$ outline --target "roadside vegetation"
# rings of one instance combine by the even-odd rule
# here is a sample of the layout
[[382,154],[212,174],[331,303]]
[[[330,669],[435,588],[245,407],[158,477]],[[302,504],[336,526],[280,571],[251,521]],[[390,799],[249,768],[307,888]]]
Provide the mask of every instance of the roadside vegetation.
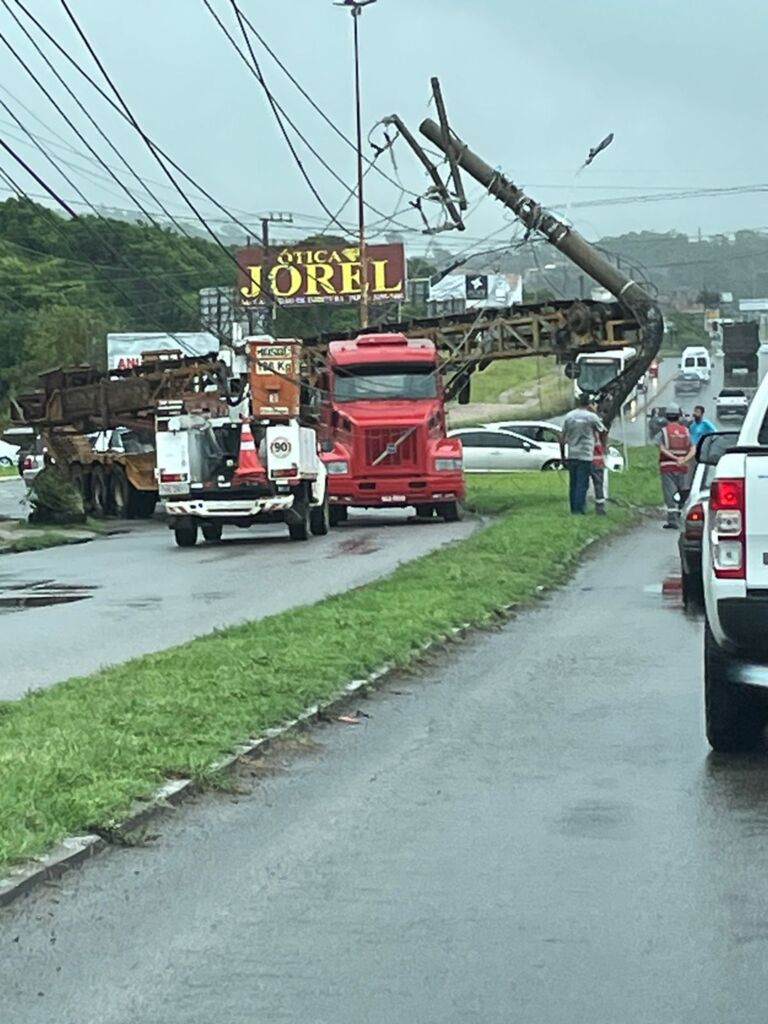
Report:
[[548,419],[567,410],[572,405],[572,384],[552,357],[540,357],[535,359],[497,360],[485,369],[474,374],[471,381],[470,404],[464,407],[453,402],[449,407],[448,415],[452,427],[476,423],[515,418],[532,419]]
[[633,521],[629,505],[657,504],[658,483],[652,469],[652,452],[634,452],[631,473],[611,476],[612,493],[617,501],[606,518],[570,516],[567,511],[567,477],[559,472],[470,478],[470,508],[481,514],[497,514],[501,517],[467,538],[400,567],[388,577],[343,594],[260,621],[222,630],[164,652],[137,659],[0,706],[0,866],[37,855],[66,835],[109,826],[168,777],[205,777],[213,760],[245,738],[287,720],[312,703],[332,696],[343,684],[384,664],[406,666],[416,661],[422,644],[464,622],[479,624],[492,620],[495,609],[514,603],[524,607],[541,599],[541,591],[567,579],[587,542],[617,532]]

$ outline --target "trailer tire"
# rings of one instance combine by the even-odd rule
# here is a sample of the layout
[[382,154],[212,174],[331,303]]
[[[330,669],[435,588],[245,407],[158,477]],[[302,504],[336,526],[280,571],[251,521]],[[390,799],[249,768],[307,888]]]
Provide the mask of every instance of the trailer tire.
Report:
[[198,528],[196,524],[180,527],[174,528],[174,535],[177,546],[184,548],[192,547],[196,545],[198,537]]
[[458,501],[449,501],[436,504],[437,515],[441,517],[446,522],[457,522],[461,520],[463,513],[462,507]]
[[118,465],[113,465],[111,475],[112,510],[117,517],[123,519],[133,518],[134,504],[132,493],[134,490],[128,480],[123,468]]
[[321,504],[310,509],[310,526],[312,534],[316,536],[324,536],[328,534],[330,527],[330,515],[327,495]]
[[329,511],[329,518],[330,526],[333,527],[337,526],[342,523],[347,521],[348,517],[348,507],[341,505],[331,505]]
[[222,538],[223,527],[221,523],[209,523],[202,526],[202,534],[206,543],[220,543]]
[[92,507],[95,517],[104,518],[109,514],[111,506],[109,480],[102,465],[96,464],[92,470],[91,485]]
[[88,513],[91,509],[91,502],[88,473],[82,464],[76,463],[70,467],[69,476],[70,483],[77,491],[81,498],[83,506],[83,512]]

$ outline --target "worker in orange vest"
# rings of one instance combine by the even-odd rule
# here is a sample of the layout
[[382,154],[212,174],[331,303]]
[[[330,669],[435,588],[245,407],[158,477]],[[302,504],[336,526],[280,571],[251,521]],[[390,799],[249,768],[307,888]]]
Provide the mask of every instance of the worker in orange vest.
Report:
[[606,469],[604,448],[600,440],[596,440],[590,475],[594,493],[595,501],[595,511],[597,515],[606,515],[605,478]]
[[662,490],[666,512],[665,529],[677,529],[679,525],[681,499],[687,494],[690,468],[695,452],[688,429],[680,420],[681,414],[680,407],[675,404],[671,404],[666,407],[665,414],[666,422],[656,438],[659,448],[659,465]]

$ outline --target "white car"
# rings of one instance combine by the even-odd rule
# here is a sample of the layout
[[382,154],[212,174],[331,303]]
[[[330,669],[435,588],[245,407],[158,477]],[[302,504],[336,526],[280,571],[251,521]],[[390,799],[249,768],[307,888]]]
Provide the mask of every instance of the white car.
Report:
[[[509,431],[528,438],[538,444],[552,444],[556,446],[559,460],[559,442],[561,427],[554,423],[546,421],[521,420],[485,424],[484,429]],[[613,446],[609,446],[605,461],[607,469],[612,472],[622,471],[625,466],[625,460],[619,449]]]
[[5,467],[11,467],[17,464],[20,452],[18,447],[0,439],[0,466]]
[[493,425],[451,430],[447,436],[457,438],[462,441],[463,465],[465,472],[504,472],[522,470],[553,470],[561,468],[559,443],[537,442],[526,436]]

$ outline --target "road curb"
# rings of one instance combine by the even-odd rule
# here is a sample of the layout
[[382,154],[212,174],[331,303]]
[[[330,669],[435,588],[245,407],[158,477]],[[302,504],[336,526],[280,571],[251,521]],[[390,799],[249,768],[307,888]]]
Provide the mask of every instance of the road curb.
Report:
[[[205,782],[192,778],[167,780],[145,800],[139,801],[133,810],[111,828],[65,838],[51,852],[20,866],[0,881],[0,908],[5,907],[42,884],[49,883],[108,848],[121,845],[121,841],[155,817],[203,790]],[[399,672],[412,670],[422,658],[453,643],[457,643],[491,625],[500,625],[512,620],[520,609],[519,603],[515,602],[492,610],[477,623],[466,622],[424,643],[413,651],[413,657],[404,665],[385,664],[363,677],[349,681],[332,697],[326,701],[310,705],[294,718],[279,726],[266,730],[264,734],[247,740],[209,766],[209,772],[234,772],[240,760],[268,750],[274,742],[340,712],[354,696],[365,694]],[[612,534],[605,537],[590,537],[574,554],[568,565],[577,565],[589,549],[599,542],[612,540],[616,535]],[[539,595],[559,588],[559,583],[550,587],[544,586],[537,587]]]

